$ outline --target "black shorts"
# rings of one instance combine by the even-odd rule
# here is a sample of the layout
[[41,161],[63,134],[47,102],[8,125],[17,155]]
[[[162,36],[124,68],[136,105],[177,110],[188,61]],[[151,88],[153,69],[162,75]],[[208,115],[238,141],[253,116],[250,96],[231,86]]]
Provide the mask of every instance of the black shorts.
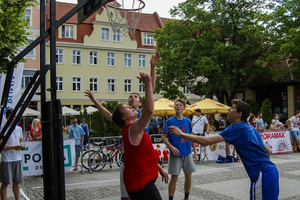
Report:
[[162,200],[162,198],[155,184],[154,185],[154,181],[150,181],[145,185],[144,189],[140,190],[141,191],[131,192],[127,191],[129,196],[131,200]]

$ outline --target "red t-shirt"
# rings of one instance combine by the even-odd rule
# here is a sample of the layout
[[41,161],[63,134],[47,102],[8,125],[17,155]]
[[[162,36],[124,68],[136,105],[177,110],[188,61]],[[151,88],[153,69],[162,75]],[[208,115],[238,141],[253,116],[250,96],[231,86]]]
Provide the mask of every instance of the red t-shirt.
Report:
[[157,153],[156,153],[154,148],[153,148],[151,140],[145,130],[144,130],[142,139],[139,145],[132,145],[129,139],[129,129],[133,123],[131,123],[124,126],[122,130],[122,137],[124,148],[124,152],[123,156],[124,160],[124,174],[123,172],[124,183],[127,191],[132,192],[142,190],[149,181],[157,179],[158,175]]
[[164,162],[166,160],[168,160],[169,151],[168,150],[164,150],[163,153],[163,158]]
[[156,150],[157,156],[157,160],[160,161],[161,151],[160,150]]

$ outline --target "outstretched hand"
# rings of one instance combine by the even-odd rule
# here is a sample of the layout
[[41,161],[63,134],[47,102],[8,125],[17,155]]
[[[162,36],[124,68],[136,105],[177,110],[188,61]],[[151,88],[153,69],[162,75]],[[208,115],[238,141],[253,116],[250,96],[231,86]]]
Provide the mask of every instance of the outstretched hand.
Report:
[[89,97],[92,101],[95,99],[93,93],[89,90],[85,90],[87,91],[84,91],[85,96]]
[[151,67],[155,67],[157,64],[160,58],[160,54],[157,50],[154,56],[153,54],[150,61]]
[[138,79],[145,83],[150,82],[151,84],[151,78],[149,74],[145,72],[140,72],[140,77],[137,77]]
[[177,128],[179,127],[173,126],[169,126],[168,128],[168,132],[171,133],[175,134],[177,136],[181,137],[182,133],[183,134],[181,130],[182,129]]

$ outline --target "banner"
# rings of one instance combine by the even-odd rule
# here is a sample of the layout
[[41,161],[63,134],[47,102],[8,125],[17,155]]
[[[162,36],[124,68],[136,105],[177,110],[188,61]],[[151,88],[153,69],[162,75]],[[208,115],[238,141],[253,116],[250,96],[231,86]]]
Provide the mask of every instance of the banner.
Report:
[[[43,175],[42,145],[41,141],[25,141],[23,142],[26,148],[23,152],[22,150],[23,156],[23,176],[36,176]],[[75,165],[75,140],[73,139],[69,139],[63,141],[64,160],[65,172],[69,172],[73,170],[73,166]]]
[[[14,70],[11,82],[8,98],[7,103],[7,105],[3,114],[4,114],[1,124],[0,131],[2,126],[3,127],[6,121],[5,114],[6,110],[7,110],[10,108],[15,108],[15,106],[19,100],[21,95],[21,87],[23,72],[24,67],[25,63],[18,63],[16,68]],[[4,86],[6,77],[6,74],[0,74],[0,101],[1,101],[3,93]]]

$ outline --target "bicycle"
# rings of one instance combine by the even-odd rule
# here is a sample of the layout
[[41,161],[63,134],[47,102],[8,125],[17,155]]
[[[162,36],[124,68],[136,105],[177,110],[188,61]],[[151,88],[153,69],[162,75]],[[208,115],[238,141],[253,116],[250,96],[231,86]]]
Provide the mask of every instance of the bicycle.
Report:
[[[108,164],[109,162],[110,164],[110,168],[112,168],[111,164],[114,163],[116,163],[120,168],[121,164],[121,158],[123,153],[122,148],[122,144],[119,144],[117,143],[118,139],[113,139],[114,143],[114,144],[109,145],[108,144],[106,148],[107,152],[106,156]],[[115,159],[115,162],[112,161]]]
[[107,162],[107,159],[105,154],[102,149],[106,147],[102,145],[105,142],[94,142],[94,145],[99,147],[99,149],[97,150],[89,150],[84,153],[81,158],[81,162],[83,167],[86,169],[94,171],[98,171],[102,170],[105,166]]

